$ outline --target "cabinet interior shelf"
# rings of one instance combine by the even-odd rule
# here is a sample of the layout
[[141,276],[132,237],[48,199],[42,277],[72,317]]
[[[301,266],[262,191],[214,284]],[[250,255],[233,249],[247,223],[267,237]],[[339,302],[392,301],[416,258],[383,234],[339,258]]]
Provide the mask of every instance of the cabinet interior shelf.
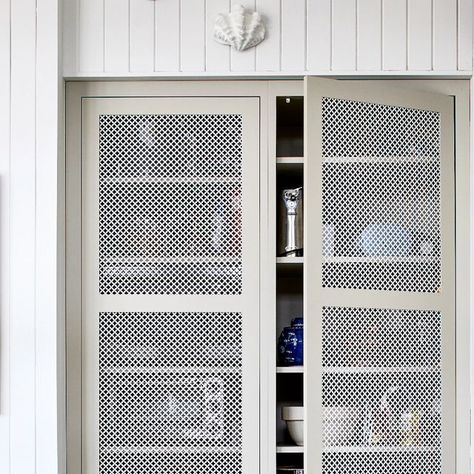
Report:
[[278,445],[276,448],[276,452],[279,453],[304,453],[304,446],[290,445]]
[[304,257],[277,257],[276,261],[277,265],[302,265],[304,262]]
[[184,453],[194,454],[201,453],[201,454],[224,453],[239,453],[241,448],[225,447],[153,447],[138,447],[116,446],[118,447],[103,448],[101,451],[108,454],[139,454],[158,453],[163,454],[170,453],[172,454],[179,453],[186,454]]
[[136,367],[132,368],[110,367],[102,368],[100,370],[107,373],[128,374],[151,374],[155,373],[164,374],[191,374],[223,373],[238,373],[242,372],[242,369],[238,367],[207,367],[185,368],[174,367],[170,368],[166,367]]
[[239,176],[221,177],[145,177],[122,177],[101,179],[101,182],[105,184],[179,184],[206,184],[210,183],[227,184],[238,183],[243,179]]
[[339,256],[323,257],[323,263],[327,264],[350,263],[381,263],[385,264],[396,263],[435,263],[440,261],[440,257],[436,256],[389,256],[367,257]]
[[356,163],[379,164],[395,164],[426,163],[438,163],[440,158],[423,156],[401,157],[386,156],[374,157],[365,157],[324,157],[324,163],[349,164]]
[[428,373],[439,372],[442,368],[434,366],[432,367],[323,367],[323,373],[331,374],[335,374],[342,373],[340,374],[355,373],[379,373],[383,374],[390,373]]
[[286,172],[290,173],[295,172],[302,173],[304,166],[304,157],[277,157],[276,161],[278,172]]
[[276,372],[285,374],[286,373],[303,373],[304,371],[304,366],[287,366],[289,367],[283,366],[279,366],[276,368]]
[[440,448],[436,446],[337,446],[335,447],[326,447],[322,450],[326,453],[368,453],[366,452],[375,453],[385,453],[408,452],[432,452],[440,450]]

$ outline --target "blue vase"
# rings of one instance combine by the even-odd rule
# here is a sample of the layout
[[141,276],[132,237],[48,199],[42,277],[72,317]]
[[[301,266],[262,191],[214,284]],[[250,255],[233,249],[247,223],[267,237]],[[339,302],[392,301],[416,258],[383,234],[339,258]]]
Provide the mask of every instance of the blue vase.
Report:
[[292,321],[291,327],[285,327],[282,332],[279,339],[278,346],[279,364],[285,366],[296,366],[303,365],[303,335],[304,331],[303,324],[303,318],[294,318]]

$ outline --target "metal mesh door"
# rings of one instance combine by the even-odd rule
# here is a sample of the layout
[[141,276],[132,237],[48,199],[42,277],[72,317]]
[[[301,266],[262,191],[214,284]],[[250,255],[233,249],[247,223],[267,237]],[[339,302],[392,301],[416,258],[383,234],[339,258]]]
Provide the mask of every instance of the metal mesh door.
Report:
[[100,313],[99,324],[99,468],[102,474],[172,474],[176,473],[211,474],[240,474],[242,469],[242,317],[240,313],[171,313]]
[[433,311],[323,307],[323,382],[323,473],[328,474],[394,474],[408,473],[441,474],[441,414],[442,398],[441,355],[441,313]]
[[164,115],[101,115],[99,119],[99,289],[101,294],[240,294],[242,287],[242,229],[241,218],[242,166],[242,116],[238,114]]
[[426,292],[438,292],[441,286],[440,243],[440,114],[437,112],[323,97],[322,108],[323,117],[322,142],[323,166],[322,190],[323,234],[323,287],[340,288]]

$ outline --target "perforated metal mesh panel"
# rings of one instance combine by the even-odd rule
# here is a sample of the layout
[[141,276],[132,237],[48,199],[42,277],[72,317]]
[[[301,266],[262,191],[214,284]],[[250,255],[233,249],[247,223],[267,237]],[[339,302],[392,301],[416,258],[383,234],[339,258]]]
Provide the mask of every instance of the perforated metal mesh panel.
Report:
[[323,472],[329,474],[368,474],[441,473],[441,314],[433,311],[324,307],[323,312],[323,441],[324,445],[323,462]]
[[101,294],[240,294],[242,283],[241,193],[242,189],[242,115],[209,115],[100,115],[99,186],[99,290]]
[[323,159],[322,196],[323,240],[323,287],[426,292],[437,292],[441,287],[440,243],[440,115],[436,112],[329,98],[323,98],[323,132],[322,147]]
[[100,313],[99,325],[99,464],[101,474],[141,473],[166,474],[176,473],[217,474],[240,474],[242,470],[242,321],[241,313]]

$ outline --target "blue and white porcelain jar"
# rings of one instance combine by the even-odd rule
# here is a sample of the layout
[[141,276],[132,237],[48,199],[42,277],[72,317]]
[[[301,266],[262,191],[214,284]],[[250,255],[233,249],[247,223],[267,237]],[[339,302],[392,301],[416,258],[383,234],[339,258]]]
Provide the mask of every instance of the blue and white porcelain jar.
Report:
[[278,346],[279,363],[284,366],[296,366],[303,365],[303,343],[304,339],[303,335],[304,331],[303,324],[303,318],[299,317],[293,319],[291,323],[291,327],[285,327],[282,332],[279,339]]

